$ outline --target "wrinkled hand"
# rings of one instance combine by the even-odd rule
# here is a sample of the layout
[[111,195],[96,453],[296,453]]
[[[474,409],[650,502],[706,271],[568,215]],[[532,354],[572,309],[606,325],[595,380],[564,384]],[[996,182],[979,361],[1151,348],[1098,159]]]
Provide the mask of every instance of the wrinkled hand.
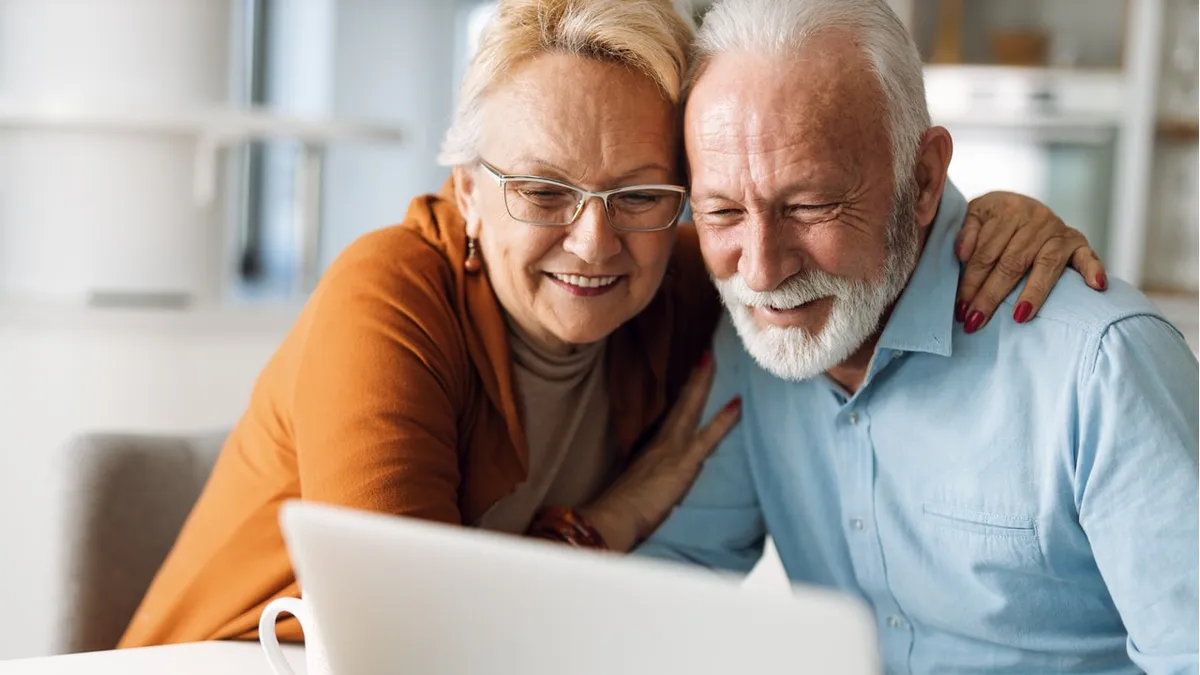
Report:
[[654,440],[605,493],[591,505],[580,510],[581,515],[600,533],[609,549],[622,552],[630,550],[654,531],[691,487],[703,463],[740,417],[740,398],[733,399],[701,429],[697,429],[714,377],[715,369],[710,355],[706,355],[703,362],[697,366]]
[[956,243],[956,255],[965,265],[960,281],[955,315],[957,320],[966,323],[965,332],[974,333],[985,325],[1004,299],[1028,272],[1029,277],[1018,299],[1012,318],[1023,324],[1037,313],[1068,264],[1079,272],[1090,287],[1101,292],[1107,288],[1107,278],[1104,266],[1081,232],[1068,226],[1041,202],[1022,195],[1005,192],[992,192],[971,201],[965,223]]

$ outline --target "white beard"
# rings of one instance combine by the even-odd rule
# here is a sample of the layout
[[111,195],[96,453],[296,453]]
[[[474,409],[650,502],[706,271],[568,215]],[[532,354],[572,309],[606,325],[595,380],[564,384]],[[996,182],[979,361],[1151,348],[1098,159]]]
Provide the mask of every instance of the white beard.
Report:
[[[738,273],[724,280],[713,279],[747,351],[763,369],[782,379],[796,381],[811,378],[844,362],[864,345],[878,330],[883,317],[903,291],[920,256],[921,243],[916,225],[913,200],[899,196],[887,227],[887,257],[880,281],[866,281],[839,277],[814,269],[788,279],[772,292],[756,292],[749,288]],[[828,297],[834,298],[827,322],[816,335],[798,327],[758,326],[753,315],[753,308],[763,306],[789,308]]]

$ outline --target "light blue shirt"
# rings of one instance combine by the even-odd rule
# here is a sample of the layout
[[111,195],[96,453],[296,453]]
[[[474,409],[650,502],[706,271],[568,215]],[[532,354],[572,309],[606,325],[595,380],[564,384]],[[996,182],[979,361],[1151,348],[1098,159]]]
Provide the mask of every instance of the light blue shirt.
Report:
[[1023,326],[1010,320],[1016,291],[981,332],[968,336],[952,319],[959,268],[952,247],[967,208],[961,194],[948,187],[918,267],[886,326],[863,386],[851,397],[825,375],[801,383],[778,380],[754,364],[728,320],[719,329],[714,348],[718,372],[706,415],[711,416],[735,394],[744,397],[742,421],[707,462],[691,492],[639,553],[736,571],[749,571],[761,554],[765,534],[772,536],[791,581],[844,589],[865,599],[874,610],[888,673],[1197,673],[1198,638],[1198,364],[1181,336],[1138,291],[1116,280],[1105,294],[1093,292],[1071,271],[1061,279],[1037,317]]

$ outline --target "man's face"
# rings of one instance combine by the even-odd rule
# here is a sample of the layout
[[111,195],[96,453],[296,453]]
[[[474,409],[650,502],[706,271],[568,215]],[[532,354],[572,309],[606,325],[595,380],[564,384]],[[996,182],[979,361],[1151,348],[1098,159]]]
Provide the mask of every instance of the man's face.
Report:
[[913,215],[913,197],[896,199],[882,92],[865,59],[845,34],[832,33],[811,41],[797,57],[767,59],[735,53],[715,57],[696,84],[685,113],[685,136],[692,173],[692,206],[704,257],[748,351],[770,372],[787,379],[803,379],[832,368],[849,357],[877,332],[882,318],[902,290],[919,254],[920,241]]

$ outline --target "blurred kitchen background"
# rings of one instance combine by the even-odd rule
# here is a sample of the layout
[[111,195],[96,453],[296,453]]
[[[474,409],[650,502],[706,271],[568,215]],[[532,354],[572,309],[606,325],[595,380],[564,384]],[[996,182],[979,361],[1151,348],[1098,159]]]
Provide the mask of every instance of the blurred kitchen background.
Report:
[[[55,652],[63,581],[64,442],[85,430],[184,435],[228,429],[240,413],[256,375],[288,328],[322,270],[351,240],[372,229],[400,221],[412,196],[439,188],[448,174],[434,160],[473,38],[494,9],[491,3],[462,0],[0,0],[0,610],[0,660]],[[893,0],[927,55],[929,97],[936,121],[951,128],[956,142],[951,175],[969,196],[1001,188],[1037,196],[1089,236],[1113,273],[1148,290],[1197,347],[1198,226],[1197,113],[1197,0]],[[701,17],[707,2],[680,2]]]

